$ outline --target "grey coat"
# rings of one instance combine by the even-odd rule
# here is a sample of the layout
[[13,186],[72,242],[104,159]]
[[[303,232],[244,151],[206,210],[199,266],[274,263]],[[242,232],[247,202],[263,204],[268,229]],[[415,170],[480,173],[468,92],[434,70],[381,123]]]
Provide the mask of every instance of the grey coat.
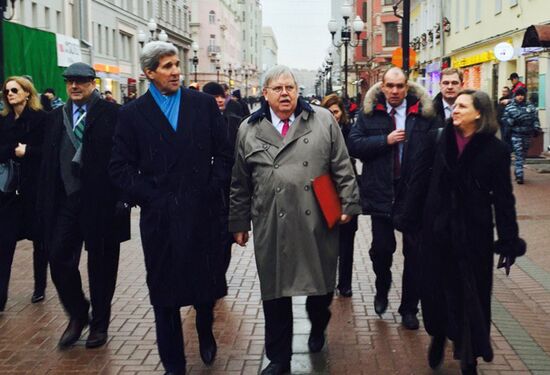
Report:
[[324,295],[334,290],[338,252],[338,228],[329,230],[311,187],[312,179],[330,171],[340,196],[343,213],[353,215],[360,213],[359,193],[352,166],[341,131],[330,112],[320,107],[313,109],[304,101],[300,100],[296,114],[296,119],[284,139],[270,121],[269,109],[266,104],[239,127],[235,152],[236,158],[232,176],[230,205],[229,228],[231,232],[248,231],[252,220],[255,254],[263,300],[300,295]]

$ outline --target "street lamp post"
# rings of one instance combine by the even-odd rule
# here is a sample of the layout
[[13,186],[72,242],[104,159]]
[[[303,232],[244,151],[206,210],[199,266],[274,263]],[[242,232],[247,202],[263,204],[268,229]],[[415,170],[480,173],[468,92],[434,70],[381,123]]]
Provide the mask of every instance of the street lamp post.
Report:
[[221,82],[220,81],[220,71],[221,67],[220,60],[220,54],[217,54],[216,59],[216,65],[215,65],[217,76],[217,83]]
[[326,67],[325,69],[327,74],[326,96],[333,92],[332,87],[332,68],[333,62],[332,57],[332,53],[329,52],[329,57],[328,55],[325,61]]
[[228,84],[230,91],[232,88],[232,74],[233,72],[231,62],[230,64],[229,62],[227,71],[228,73]]
[[[335,42],[335,35],[338,29],[338,25],[337,21],[333,19],[329,21],[328,26],[329,32],[331,33],[333,45],[338,48],[344,45],[344,81],[343,96],[345,100],[347,97],[348,69],[348,46],[357,47],[360,41],[360,35],[364,28],[364,23],[359,16],[356,16],[351,26],[348,22],[353,12],[352,5],[347,1],[342,7],[342,16],[344,20],[344,24],[341,28],[340,35],[340,42]],[[355,41],[352,40],[352,34],[351,36],[352,28],[355,34]]]
[[194,81],[196,82],[198,81],[197,76],[197,67],[199,63],[199,59],[197,55],[198,49],[199,51],[199,46],[197,42],[193,42],[192,44],[192,48],[194,55],[192,59],[192,63],[194,67]]

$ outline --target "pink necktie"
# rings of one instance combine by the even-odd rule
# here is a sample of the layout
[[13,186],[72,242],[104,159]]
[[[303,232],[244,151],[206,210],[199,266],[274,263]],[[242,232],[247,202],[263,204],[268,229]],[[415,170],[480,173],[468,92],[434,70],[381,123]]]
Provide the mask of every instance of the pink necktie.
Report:
[[283,120],[283,125],[281,133],[283,137],[285,137],[289,129],[289,120],[287,119],[285,120]]

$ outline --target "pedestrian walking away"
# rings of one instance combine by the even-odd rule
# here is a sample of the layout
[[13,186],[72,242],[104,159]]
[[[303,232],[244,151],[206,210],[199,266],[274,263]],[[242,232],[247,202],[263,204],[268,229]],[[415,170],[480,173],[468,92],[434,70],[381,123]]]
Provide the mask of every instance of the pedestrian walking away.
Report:
[[342,208],[341,225],[349,222],[353,216],[360,212],[358,187],[342,133],[332,114],[323,107],[313,108],[298,95],[298,84],[292,71],[285,66],[277,65],[266,72],[262,92],[266,102],[241,125],[238,132],[231,188],[229,227],[239,245],[243,246],[247,243],[252,222],[255,252],[265,319],[265,348],[269,364],[261,373],[265,375],[281,374],[290,371],[293,330],[292,296],[307,296],[306,308],[311,324],[308,346],[311,352],[319,352],[325,344],[325,331],[331,316],[329,308],[335,286],[338,251],[339,228],[329,229],[311,188],[311,180],[329,172],[338,193]]
[[[339,244],[338,273],[338,280],[337,287],[339,295],[343,297],[352,297],[352,279],[353,261],[355,234],[358,228],[358,216],[354,215],[349,223],[340,225]],[[326,108],[332,113],[340,127],[345,140],[347,141],[351,127],[342,99],[335,94],[331,94],[323,98],[321,105]],[[356,159],[351,159],[355,175],[357,176],[356,165],[355,167]]]
[[[376,293],[374,301],[374,307],[377,314],[382,315],[388,308],[388,294],[392,280],[391,268],[396,245],[396,241],[392,219],[400,211],[402,203],[406,196],[411,167],[415,164],[418,151],[427,140],[429,131],[438,124],[434,116],[432,101],[422,87],[407,80],[405,73],[399,68],[391,68],[384,74],[381,82],[373,86],[366,94],[363,109],[350,133],[348,144],[351,156],[361,159],[363,166],[361,181],[361,201],[364,214],[371,215],[372,229],[372,243],[369,253],[376,276]],[[416,282],[418,271],[416,264],[418,242],[416,233],[403,234],[403,250],[404,260],[401,299],[399,310],[404,328],[414,330],[420,326],[417,317],[419,300]]]
[[526,90],[520,87],[516,92],[512,102],[505,107],[501,120],[510,131],[510,135],[512,150],[515,156],[514,165],[514,173],[516,182],[519,184],[524,184],[524,172],[523,168],[532,137],[541,132],[537,109],[533,103],[527,101],[526,96]]
[[[95,70],[85,63],[73,63],[63,73],[69,98],[65,105],[54,110],[49,116],[50,122],[45,135],[43,158],[38,195],[38,214],[44,234],[44,239],[49,258],[52,278],[58,292],[59,298],[69,318],[69,324],[59,340],[59,347],[63,349],[72,346],[79,339],[84,328],[89,324],[90,332],[86,342],[86,348],[100,347],[107,342],[111,311],[111,303],[115,290],[120,248],[120,243],[130,238],[129,208],[119,191],[113,185],[108,174],[108,165],[113,143],[113,137],[119,106],[101,99],[95,87]],[[91,322],[89,316],[90,303],[84,295],[79,267],[80,257],[83,245],[87,251],[87,261],[91,306]]]
[[27,239],[33,241],[34,291],[30,300],[33,304],[44,300],[47,277],[47,259],[36,214],[36,196],[37,192],[44,134],[47,125],[46,113],[41,110],[40,100],[32,82],[22,77],[15,76],[7,79],[2,87],[4,108],[0,115],[0,163],[3,168],[11,167],[14,172],[10,188],[0,192],[0,312],[5,309],[8,296],[8,290],[12,264],[17,242],[23,239]]
[[196,324],[201,358],[205,364],[212,364],[217,352],[217,345],[212,331],[214,302],[227,294],[224,249],[221,244],[220,212],[230,179],[233,157],[225,123],[213,97],[198,91],[181,87],[179,52],[172,43],[156,41],[145,44],[140,57],[141,68],[149,81],[148,92],[123,107],[120,112],[110,170],[114,183],[141,207],[140,227],[150,300],[154,310],[158,350],[162,364],[168,374],[185,374],[186,366],[180,307],[193,305],[196,311]]
[[[396,220],[398,227],[406,233],[421,231],[420,262],[422,310],[425,328],[432,338],[428,353],[428,364],[434,369],[440,366],[443,360],[445,342],[447,338],[453,341],[454,358],[460,360],[462,374],[477,374],[477,358],[482,357],[484,361],[492,361],[493,355],[490,339],[491,313],[491,302],[494,252],[501,255],[498,266],[505,268],[508,274],[517,256],[525,254],[526,244],[519,236],[510,173],[510,157],[505,144],[495,137],[498,127],[492,101],[486,93],[473,90],[463,90],[456,100],[451,122],[438,135],[432,134],[431,142],[426,143],[413,169],[409,191],[402,211],[403,215]],[[495,224],[499,239],[494,243],[493,228]]]

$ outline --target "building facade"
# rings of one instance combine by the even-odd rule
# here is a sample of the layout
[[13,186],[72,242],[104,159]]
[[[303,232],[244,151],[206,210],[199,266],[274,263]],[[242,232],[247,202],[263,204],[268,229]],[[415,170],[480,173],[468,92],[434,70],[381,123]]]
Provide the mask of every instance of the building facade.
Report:
[[[413,10],[411,20],[411,44],[418,52],[418,64],[414,73],[418,81],[422,82],[432,94],[437,93],[440,69],[450,66],[463,69],[466,87],[485,91],[495,100],[499,97],[503,86],[512,86],[508,78],[512,72],[517,72],[521,79],[528,87],[528,95],[537,103],[542,127],[545,132],[544,149],[549,145],[548,133],[550,120],[546,108],[550,95],[546,89],[546,79],[550,73],[549,54],[548,49],[538,48],[522,48],[522,42],[527,28],[532,25],[543,25],[550,24],[547,1],[541,0],[520,1],[516,0],[495,0],[483,2],[472,0],[418,0],[413,2]],[[506,50],[510,51],[508,55],[502,53]]]
[[263,27],[262,30],[262,65],[261,70],[262,74],[260,80],[262,83],[265,72],[274,66],[278,64],[278,46],[276,38],[272,28],[270,27]]
[[[192,40],[189,27],[190,9],[187,0],[145,0],[141,1],[123,0],[41,0],[31,1],[15,0],[15,13],[12,21],[36,29],[61,35],[73,39],[79,45],[81,60],[93,66],[98,74],[98,88],[103,92],[107,90],[112,91],[116,99],[120,101],[131,92],[143,93],[148,89],[139,64],[139,52],[141,47],[137,37],[141,29],[146,35],[148,40],[156,38],[161,30],[166,31],[169,41],[178,47],[181,61],[187,61]],[[182,80],[188,80],[189,69],[187,64],[183,64]],[[157,29],[150,33],[148,25],[151,19],[155,21]]]

